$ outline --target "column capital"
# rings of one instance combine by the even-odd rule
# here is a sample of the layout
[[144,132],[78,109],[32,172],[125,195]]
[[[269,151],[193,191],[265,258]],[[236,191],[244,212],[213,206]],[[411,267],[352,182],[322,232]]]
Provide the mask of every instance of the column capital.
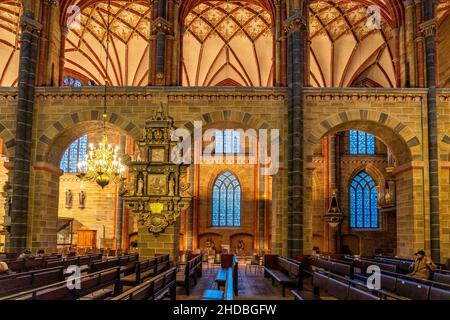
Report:
[[292,15],[288,17],[285,21],[285,30],[286,34],[289,34],[293,32],[300,32],[306,30],[306,26],[307,22],[305,17],[302,15],[300,11],[296,10],[292,13]]
[[422,34],[426,37],[428,37],[435,36],[436,32],[436,21],[435,19],[431,19],[429,20],[428,20],[419,25],[419,29]]
[[152,33],[153,35],[158,34],[170,34],[173,28],[171,23],[163,18],[159,17],[153,21],[153,22],[151,26]]
[[20,20],[20,24],[22,32],[29,33],[33,35],[39,35],[42,28],[42,26],[39,22],[34,19],[33,15],[30,11],[26,11],[24,15],[22,16]]

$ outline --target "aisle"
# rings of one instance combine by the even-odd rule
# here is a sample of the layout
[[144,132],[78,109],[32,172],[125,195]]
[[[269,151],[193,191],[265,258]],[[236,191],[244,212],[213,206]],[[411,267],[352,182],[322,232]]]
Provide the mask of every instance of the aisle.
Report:
[[[235,297],[236,300],[294,300],[288,289],[286,292],[286,297],[282,297],[281,292],[281,287],[277,285],[273,286],[269,278],[264,278],[262,272],[254,273],[253,270],[245,273],[245,265],[239,265],[239,279],[238,283],[239,289],[239,296]],[[219,269],[216,268],[214,271],[208,271],[204,265],[203,268],[203,275],[199,280],[197,285],[191,287],[191,294],[187,297],[182,287],[177,287],[177,300],[200,300],[205,290],[210,289],[218,289],[214,281],[216,275]]]

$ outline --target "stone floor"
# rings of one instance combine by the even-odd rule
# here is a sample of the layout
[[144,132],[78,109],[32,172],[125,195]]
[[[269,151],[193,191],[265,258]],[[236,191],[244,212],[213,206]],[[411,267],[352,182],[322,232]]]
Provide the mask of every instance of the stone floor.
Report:
[[[238,289],[239,295],[234,299],[239,300],[293,300],[293,297],[290,293],[290,289],[286,289],[286,297],[282,297],[281,286],[277,285],[272,285],[270,278],[264,278],[263,274],[261,269],[255,271],[252,267],[251,271],[244,265],[239,264],[239,274]],[[204,264],[203,267],[203,275],[195,286],[192,283],[190,295],[186,295],[183,287],[177,287],[177,300],[200,300],[205,290],[210,289],[218,289],[214,280],[219,269],[215,268],[214,270],[210,269]]]

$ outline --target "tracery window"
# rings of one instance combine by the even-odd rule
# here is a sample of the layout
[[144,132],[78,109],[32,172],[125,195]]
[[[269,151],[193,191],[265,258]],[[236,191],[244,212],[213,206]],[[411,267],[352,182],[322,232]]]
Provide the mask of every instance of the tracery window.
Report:
[[231,172],[223,172],[216,180],[213,187],[212,200],[212,226],[217,227],[239,227],[241,222],[241,216],[240,212],[241,208],[241,188],[238,180]]
[[66,172],[72,173],[77,172],[77,163],[85,159],[87,151],[87,146],[88,142],[87,135],[83,135],[78,139],[71,143],[71,145],[67,148],[62,157],[60,164],[60,169]]
[[64,80],[64,85],[67,86],[76,87],[80,87],[82,86],[81,82],[77,79],[73,77],[65,77]]
[[350,200],[350,228],[371,229],[379,227],[377,201],[377,193],[375,183],[371,176],[362,170],[360,173],[356,175],[350,184],[349,190]]
[[222,131],[218,130],[215,135],[215,154],[240,154],[240,132],[233,130],[226,130]]
[[375,139],[374,135],[360,131],[354,130],[350,130],[350,136],[349,140],[350,148],[350,154],[375,154]]

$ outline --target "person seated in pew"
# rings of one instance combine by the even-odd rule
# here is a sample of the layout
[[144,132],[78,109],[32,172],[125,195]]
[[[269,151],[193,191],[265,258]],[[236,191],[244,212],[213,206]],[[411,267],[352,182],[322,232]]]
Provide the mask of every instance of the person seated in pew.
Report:
[[25,260],[34,259],[34,257],[31,251],[32,250],[26,249],[18,256],[17,260]]
[[39,258],[44,257],[45,253],[46,252],[42,249],[40,249],[39,251],[38,249],[37,256]]
[[8,266],[6,262],[0,262],[0,276],[13,274],[16,272],[11,271]]
[[432,273],[436,270],[436,266],[432,259],[427,256],[426,255],[424,251],[425,250],[419,250],[415,255],[416,257],[414,262],[410,267],[413,271],[409,274],[408,275],[414,278],[418,279],[427,280],[431,279]]

